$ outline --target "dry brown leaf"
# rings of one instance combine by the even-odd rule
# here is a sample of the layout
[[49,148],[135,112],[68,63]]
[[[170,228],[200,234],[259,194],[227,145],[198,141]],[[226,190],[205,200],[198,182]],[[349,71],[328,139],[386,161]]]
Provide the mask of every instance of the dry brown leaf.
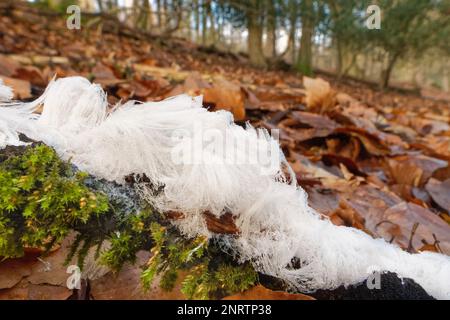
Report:
[[394,157],[388,161],[391,173],[397,184],[406,184],[414,186],[423,186],[435,171],[447,167],[448,163],[447,161],[442,160],[418,154],[407,154]]
[[12,88],[13,90],[14,95],[14,99],[22,100],[24,99],[28,99],[32,97],[31,90],[31,86],[29,81],[12,78],[1,76],[0,77],[3,80],[4,84]]
[[345,134],[356,138],[361,141],[362,144],[365,148],[370,154],[380,156],[389,154],[390,150],[386,143],[377,136],[361,128],[351,127],[342,127],[335,129],[334,133]]
[[235,120],[241,120],[245,119],[246,112],[245,111],[245,95],[241,89],[239,85],[224,79],[218,79],[213,82],[211,87],[203,89],[204,99],[205,103],[213,103],[216,109],[220,109],[227,110],[233,113]]
[[425,188],[432,198],[439,206],[441,208],[447,211],[447,213],[450,213],[450,178],[442,182],[433,178],[431,178],[426,185]]
[[330,84],[326,81],[320,78],[315,78],[303,77],[303,84],[306,90],[306,104],[310,109],[319,111],[321,113],[332,108],[336,105],[336,94],[334,90],[332,90]]
[[13,76],[20,67],[20,64],[13,59],[5,55],[0,54],[0,75],[6,76],[9,77]]
[[99,62],[96,65],[92,70],[92,74],[94,75],[94,82],[98,83],[105,87],[110,86],[116,85],[125,81],[117,78],[112,69],[105,65]]
[[391,169],[391,173],[396,183],[402,185],[419,186],[420,181],[423,175],[423,170],[412,163],[404,162],[400,162],[390,159],[388,162]]
[[333,213],[341,218],[345,225],[349,227],[353,227],[364,231],[369,234],[371,234],[365,227],[365,220],[357,211],[353,209],[349,203],[344,199],[341,199],[339,203],[339,208]]
[[169,292],[162,290],[159,286],[160,277],[157,277],[148,291],[145,291],[142,286],[141,279],[142,268],[148,261],[150,257],[150,253],[146,251],[140,251],[137,255],[137,262],[133,265],[127,264],[116,274],[110,273],[102,277],[91,282],[91,294],[94,300],[109,300],[113,299],[122,300],[186,300],[185,296],[180,292],[181,284],[185,274],[180,274],[173,290]]
[[[427,209],[412,203],[401,202],[385,211],[380,221],[387,220],[400,226],[402,235],[395,239],[396,243],[407,249],[413,226],[416,223],[420,224],[418,226],[412,242],[414,249],[419,250],[423,245],[423,240],[427,243],[434,243],[434,234],[440,242],[440,247],[445,254],[450,254],[450,226],[442,219],[437,215]],[[377,230],[381,233],[381,227]]]
[[215,79],[212,83],[207,82],[199,73],[194,72],[187,77],[182,85],[179,85],[166,94],[167,97],[183,93],[193,96],[199,95],[203,95],[204,105],[211,106],[216,110],[222,109],[227,110],[233,113],[235,120],[243,120],[245,117],[245,94],[237,84],[222,78]]
[[48,83],[44,76],[39,68],[32,66],[25,66],[17,69],[13,76],[14,78],[27,81],[34,85],[41,87],[46,87]]
[[0,300],[67,300],[71,296],[73,292],[66,287],[60,286],[55,286],[43,284],[41,285],[36,285],[30,284],[23,280],[20,284],[13,288],[9,289],[0,290]]
[[11,288],[17,284],[25,277],[31,275],[31,269],[32,265],[37,261],[31,257],[31,259],[27,258],[22,258],[20,259],[9,259],[5,261],[0,262],[0,289],[4,289]]
[[184,80],[188,77],[190,73],[187,71],[183,71],[179,70],[176,68],[165,68],[157,67],[145,64],[133,64],[133,68],[136,72],[152,76],[156,76],[166,78],[172,80],[178,81],[182,81]]
[[231,213],[227,212],[223,214],[219,218],[207,211],[203,213],[209,231],[219,234],[238,234],[239,230],[235,224],[233,215]]

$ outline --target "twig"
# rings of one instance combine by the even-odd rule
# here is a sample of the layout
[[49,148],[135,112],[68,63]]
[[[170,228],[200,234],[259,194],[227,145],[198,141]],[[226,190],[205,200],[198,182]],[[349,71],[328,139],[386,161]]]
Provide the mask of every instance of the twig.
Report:
[[415,223],[414,223],[409,240],[409,242],[407,250],[409,253],[413,253],[417,250],[415,250],[412,243],[413,241],[414,236],[419,225],[419,223],[417,222]]

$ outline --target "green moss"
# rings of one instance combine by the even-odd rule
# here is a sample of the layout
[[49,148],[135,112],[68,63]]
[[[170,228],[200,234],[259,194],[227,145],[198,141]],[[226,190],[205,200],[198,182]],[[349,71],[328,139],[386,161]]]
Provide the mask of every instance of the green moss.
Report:
[[183,280],[181,290],[188,299],[197,299],[201,300],[215,298],[219,298],[241,292],[245,291],[255,285],[258,281],[258,275],[250,264],[238,264],[230,262],[221,262],[217,269],[212,268],[210,263],[200,264],[189,271],[191,272]]
[[[152,210],[144,207],[140,213],[130,212],[130,208],[117,199],[110,198],[104,193],[91,187],[105,186],[105,182],[98,181],[87,186],[88,174],[81,172],[74,172],[70,164],[61,160],[53,149],[43,144],[25,147],[9,147],[1,151],[0,158],[0,257],[10,258],[23,256],[25,247],[38,247],[47,250],[65,238],[72,230],[77,233],[66,260],[68,264],[76,254],[80,268],[84,265],[84,260],[91,247],[97,246],[97,254],[101,262],[118,271],[127,262],[133,263],[136,259],[136,253],[140,250],[150,249],[153,241],[149,236],[151,222],[155,220]],[[108,249],[102,253],[100,249],[105,239],[111,243]],[[114,186],[108,185],[103,189],[114,188]]]
[[122,220],[116,228],[118,230],[113,232],[109,238],[111,244],[109,249],[102,253],[100,261],[111,268],[116,271],[120,270],[125,263],[128,262],[134,263],[136,259],[136,255],[139,250],[147,249],[151,247],[152,243],[150,236],[149,238],[151,224],[154,219],[153,213],[150,209],[146,209],[135,215],[130,215],[125,219]]
[[54,150],[44,145],[38,145],[33,147],[29,147],[20,155],[9,157],[0,163],[0,256],[6,258],[23,256],[24,247],[42,247],[49,250],[55,242],[56,243],[66,237],[71,229],[75,229],[80,225],[84,225],[106,213],[109,208],[107,196],[94,192],[85,186],[83,182],[87,175],[83,173],[73,173],[69,164],[60,160]]
[[217,298],[243,291],[251,287],[257,283],[258,277],[252,266],[248,263],[242,264],[237,264],[218,251],[216,247],[203,237],[191,239],[184,239],[176,236],[176,231],[154,223],[151,228],[154,245],[152,249],[152,257],[141,276],[144,288],[148,289],[157,275],[161,276],[159,284],[162,289],[169,291],[173,289],[180,273],[183,269],[184,277],[181,290],[188,299],[206,299]]

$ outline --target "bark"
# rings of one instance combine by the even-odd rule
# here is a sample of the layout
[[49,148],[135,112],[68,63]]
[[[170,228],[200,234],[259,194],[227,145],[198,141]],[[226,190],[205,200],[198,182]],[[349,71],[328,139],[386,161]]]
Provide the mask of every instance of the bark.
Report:
[[312,39],[314,27],[313,9],[312,0],[304,0],[301,14],[302,24],[302,33],[300,47],[296,65],[296,69],[300,72],[305,75],[312,75]]
[[265,59],[263,54],[262,45],[263,28],[262,28],[260,11],[261,13],[260,0],[251,0],[250,5],[246,12],[247,18],[248,40],[248,52],[251,64],[255,66],[260,67],[265,66]]
[[208,0],[206,8],[207,10],[207,16],[209,20],[210,26],[209,34],[210,34],[209,44],[211,45],[215,44],[216,40],[216,36],[215,21],[213,13],[211,7],[211,2],[209,1]]
[[202,44],[205,46],[207,43],[207,17],[205,0],[202,0]]
[[216,46],[217,44],[221,45],[225,45],[225,42],[223,38],[223,30],[224,22],[221,13],[219,13],[216,20],[217,20],[216,22],[217,26],[215,36],[216,36],[215,40],[216,42]]
[[133,25],[136,29],[139,25],[139,22],[141,14],[140,12],[139,5],[139,0],[133,0],[133,6],[132,13]]
[[100,12],[103,12],[103,4],[102,0],[97,0],[97,4]]
[[162,9],[163,14],[162,17],[163,17],[162,22],[163,20],[162,26],[164,27],[169,23],[170,23],[169,19],[168,4],[167,0],[163,0],[162,7],[163,11]]
[[186,33],[187,39],[191,40],[191,41],[193,40],[192,35],[192,31],[193,31],[191,27],[191,18],[192,10],[187,10],[185,11],[181,9],[184,13],[183,25],[183,29],[186,29]]
[[271,58],[275,58],[276,56],[276,31],[277,25],[276,14],[276,10],[275,6],[274,1],[268,0],[268,6],[267,27],[267,32],[266,51]]
[[[340,78],[344,75],[343,72],[344,67],[343,64],[344,47],[342,43],[341,37],[338,31],[339,30],[335,30],[333,40],[335,44],[337,56],[336,57],[337,61],[336,66],[336,73],[338,78]],[[335,24],[337,23],[340,18],[341,12],[342,11],[340,6],[339,5],[336,1],[331,0],[329,3],[332,19],[333,19]]]
[[158,28],[161,29],[162,25],[162,15],[161,8],[162,10],[161,5],[161,0],[156,0],[157,14],[157,20]]
[[198,43],[200,39],[200,13],[199,4],[199,0],[194,0],[193,3],[194,9],[193,7],[194,12],[195,30],[195,39]]
[[337,71],[336,69],[338,79],[342,78],[343,74],[343,50],[341,42],[337,37],[335,40],[336,41],[337,57]]
[[397,62],[399,55],[398,53],[394,53],[393,55],[389,57],[387,68],[382,72],[381,84],[381,88],[387,88],[389,85],[389,81],[394,67],[396,62]]
[[289,17],[289,33],[288,37],[287,46],[286,48],[280,55],[281,58],[285,56],[289,53],[291,53],[291,62],[294,66],[295,62],[295,56],[296,51],[295,38],[296,31],[297,17],[298,19],[297,12],[297,4],[295,0],[289,0],[288,4],[287,9],[290,12]]
[[153,24],[152,14],[152,10],[150,2],[150,0],[144,0],[140,1],[138,0],[134,0],[134,9],[135,15],[137,12],[136,27],[141,28],[144,30],[148,30]]

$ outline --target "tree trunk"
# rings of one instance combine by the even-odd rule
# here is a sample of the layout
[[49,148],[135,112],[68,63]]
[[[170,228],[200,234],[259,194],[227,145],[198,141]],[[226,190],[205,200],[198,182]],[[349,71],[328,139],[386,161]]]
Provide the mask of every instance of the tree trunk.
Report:
[[150,2],[150,0],[144,0],[140,1],[138,0],[134,0],[133,2],[134,10],[135,14],[137,14],[136,22],[135,26],[144,30],[148,30],[153,24],[152,17],[152,10]]
[[389,81],[394,67],[397,60],[399,56],[399,54],[395,53],[389,59],[389,61],[387,67],[382,73],[381,84],[381,88],[384,89],[388,87],[389,85]]
[[277,26],[276,15],[276,10],[274,1],[270,0],[268,0],[268,7],[267,26],[266,30],[267,34],[266,43],[266,51],[268,55],[272,58],[276,58],[276,30]]
[[97,0],[97,4],[100,12],[103,12],[103,4],[102,0]]
[[143,0],[142,3],[142,21],[141,23],[142,29],[147,30],[148,27],[151,22],[150,4],[150,0]]
[[163,15],[163,17],[162,22],[163,20],[162,26],[165,27],[170,23],[169,19],[168,4],[167,0],[163,0],[162,7],[163,5],[163,11],[162,9]]
[[161,4],[161,0],[156,0],[157,12],[157,22],[159,30],[161,30],[162,24],[162,15],[161,10],[162,12]]
[[247,10],[247,17],[248,39],[248,52],[251,64],[255,66],[260,67],[265,66],[265,59],[263,54],[262,45],[262,36],[263,34],[262,29],[262,25],[260,19],[260,0],[251,0],[250,5]]
[[[336,73],[339,80],[344,74],[344,63],[343,59],[344,51],[344,47],[342,39],[341,40],[340,30],[335,30],[334,33],[333,40],[335,44],[334,46],[336,49]],[[336,25],[342,16],[342,9],[340,4],[334,0],[330,0],[329,4],[331,12],[331,17]]]
[[164,27],[161,36],[165,37],[166,36],[171,36],[173,33],[178,32],[183,23],[183,10],[181,0],[176,0],[172,1],[170,7],[167,1],[165,0],[164,5],[166,6],[165,13],[165,18],[166,16]]
[[133,26],[134,28],[138,28],[139,26],[139,22],[141,14],[140,15],[139,0],[133,0],[132,15]]
[[224,42],[222,37],[223,33],[223,21],[220,14],[218,14],[217,20],[216,37],[215,39],[216,43],[216,47],[218,43],[220,45],[224,44],[222,48],[225,48],[225,40]]
[[300,47],[296,65],[296,69],[304,75],[312,75],[312,39],[314,27],[314,23],[313,10],[312,0],[304,0],[302,8],[301,16],[302,20],[302,33]]
[[336,71],[338,79],[342,78],[343,74],[343,50],[341,42],[338,37],[335,39],[336,43],[337,57],[337,62],[336,67],[337,65]]
[[179,10],[182,10],[182,17],[184,12],[185,19],[184,17],[183,22],[183,30],[185,27],[186,31],[185,33],[187,38],[188,39],[191,41],[193,41],[192,31],[193,31],[191,27],[191,22],[192,16],[191,18],[192,10],[186,10],[186,11],[182,8]]
[[199,4],[199,0],[194,0],[193,3],[194,9],[193,7],[194,12],[195,30],[195,38],[196,42],[199,42],[200,40],[200,13]]
[[288,39],[287,44],[285,51],[279,56],[283,58],[286,54],[291,53],[291,61],[292,65],[294,65],[296,60],[295,59],[296,48],[295,41],[296,30],[297,18],[297,2],[294,0],[289,0],[288,4],[288,8],[287,8],[290,13],[289,16],[289,22],[290,26]]
[[206,5],[205,0],[202,0],[202,12],[201,10],[202,16],[202,45],[206,46],[207,42],[207,20]]
[[209,44],[214,45],[216,41],[216,36],[215,21],[213,13],[211,7],[211,1],[208,1],[206,5],[207,5],[207,17],[209,18],[210,28],[209,33],[210,35]]

